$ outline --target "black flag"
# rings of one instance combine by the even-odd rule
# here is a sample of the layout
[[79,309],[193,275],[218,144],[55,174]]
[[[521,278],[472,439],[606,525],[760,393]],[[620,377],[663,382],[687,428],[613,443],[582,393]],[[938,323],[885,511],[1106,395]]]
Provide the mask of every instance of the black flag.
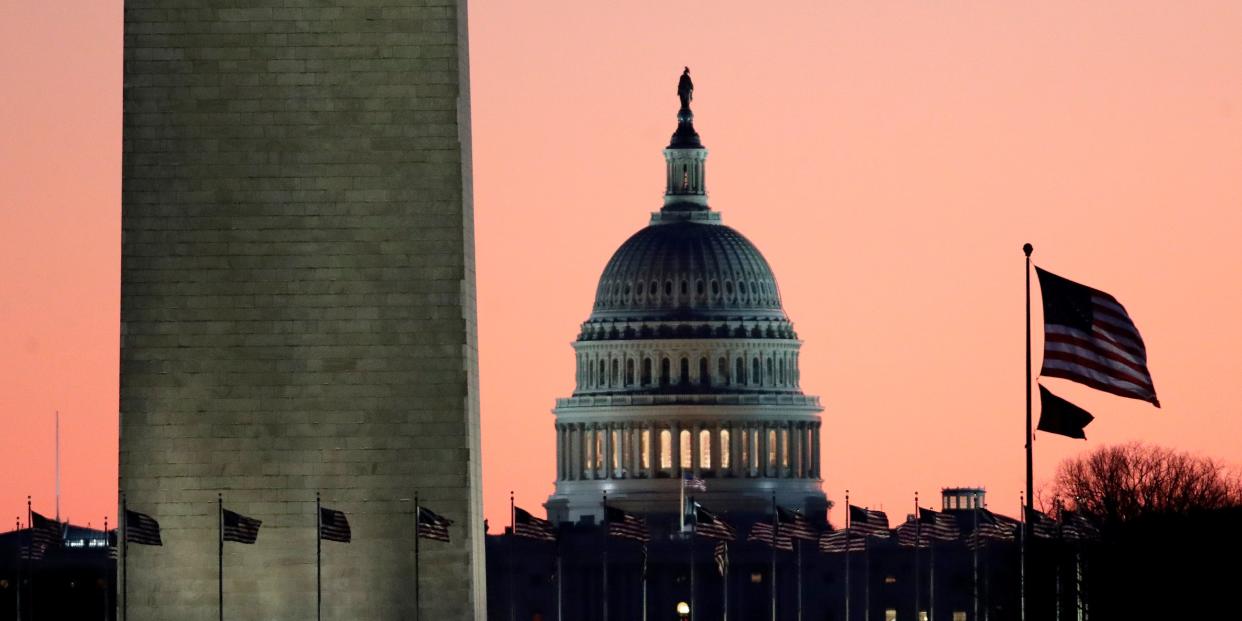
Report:
[[1094,418],[1091,414],[1079,407],[1053,394],[1043,386],[1039,385],[1041,400],[1041,413],[1037,430],[1079,439],[1086,439],[1085,428]]

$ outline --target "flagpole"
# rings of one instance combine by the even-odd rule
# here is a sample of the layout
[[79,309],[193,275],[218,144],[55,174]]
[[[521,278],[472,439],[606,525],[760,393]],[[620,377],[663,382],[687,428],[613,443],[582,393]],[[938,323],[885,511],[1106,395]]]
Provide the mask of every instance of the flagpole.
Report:
[[[696,584],[696,566],[694,553],[697,536],[697,515],[691,526],[692,530],[689,537],[689,542],[690,587],[690,607],[689,620],[693,621],[697,615]],[[683,520],[685,512],[685,507],[683,504]],[[693,497],[689,500],[693,503]]]
[[420,568],[421,510],[417,490],[414,495],[415,538],[414,547],[415,550],[414,579],[415,621],[421,621],[420,580]]
[[224,603],[223,578],[223,552],[224,548],[223,527],[222,493],[218,493],[218,617],[220,621],[224,619],[223,609]]
[[929,540],[929,583],[928,587],[929,609],[929,621],[935,621],[935,556],[934,552],[935,548],[935,539]]
[[864,621],[870,621],[870,607],[871,603],[870,594],[870,569],[871,565],[870,558],[869,545],[870,537],[863,537],[864,547]]
[[974,524],[972,534],[973,541],[972,564],[972,589],[973,611],[972,619],[979,620],[979,573],[978,569],[979,553],[979,539],[978,535],[979,527],[979,513],[980,509],[977,498],[973,499],[974,504]]
[[914,495],[915,505],[915,524],[916,534],[914,550],[914,617],[915,621],[922,621],[920,615],[920,579],[921,569],[919,563],[919,550],[921,543],[921,523],[919,519],[918,496],[917,490]]
[[[109,592],[112,586],[110,573],[105,563],[104,572],[104,614],[103,621],[109,621]],[[110,542],[108,524],[108,518],[105,514],[104,519],[104,527],[103,531],[104,535],[105,549],[108,550],[110,556]]]
[[1020,591],[1020,620],[1024,620],[1026,615],[1026,572],[1028,553],[1027,547],[1028,537],[1028,524],[1026,519],[1027,515],[1026,511],[1027,501],[1022,493],[1020,493],[1020,506],[1022,519],[1019,532],[1020,542],[1019,552],[1020,554],[1020,585],[1019,583]]
[[603,507],[603,518],[602,522],[603,526],[602,565],[602,617],[603,621],[608,621],[608,541],[609,537],[608,528],[607,494],[606,491],[603,495],[602,505]]
[[723,542],[724,548],[724,555],[725,561],[722,576],[722,621],[728,621],[728,596],[730,569],[728,545],[727,541]]
[[[1024,434],[1026,453],[1026,502],[1033,502],[1033,496],[1032,391],[1031,304],[1030,270],[1033,247],[1029,242],[1022,246],[1025,255],[1026,303],[1026,372],[1025,379],[1026,401],[1026,414]],[[1023,511],[1023,535],[1021,547],[1022,556],[1021,577],[1021,595],[1020,620],[1026,621],[1027,595],[1025,589],[1025,577],[1029,559],[1026,548],[1028,539],[1026,531],[1029,521],[1025,519],[1026,506],[1024,502]]]
[[322,617],[322,599],[321,576],[322,536],[322,514],[320,493],[317,490],[316,497],[316,576],[317,598],[317,619],[321,621]]
[[771,589],[771,621],[777,621],[777,575],[776,552],[779,540],[779,523],[777,514],[775,494],[773,493],[771,497],[773,528],[771,551],[771,576],[772,580]]
[[795,543],[797,567],[796,570],[797,594],[797,614],[796,612],[797,621],[802,621],[803,617],[803,598],[802,575],[802,546],[801,539],[796,539]]
[[34,617],[35,587],[33,557],[33,536],[32,505],[32,498],[28,494],[27,501],[27,511],[28,515],[27,524],[28,541],[27,554],[28,582],[29,585],[27,606],[29,611],[28,620],[33,621]]
[[15,530],[17,533],[18,552],[17,567],[17,582],[15,592],[15,621],[22,621],[21,611],[22,571],[21,547],[20,536],[21,525],[20,516],[15,516]]
[[851,544],[850,517],[849,490],[847,489],[845,493],[846,507],[845,554],[845,610],[844,621],[850,621],[850,554]]
[[557,609],[557,621],[564,621],[563,612],[563,566],[560,535],[558,537],[555,544],[556,564],[556,571],[557,589],[556,593],[557,599],[556,603]]
[[127,496],[125,492],[121,492],[121,504],[122,510],[120,518],[121,525],[122,579],[123,590],[122,595],[122,621],[128,621],[127,611],[128,597],[128,579],[127,572],[128,550],[128,525]]
[[648,607],[648,545],[645,540],[642,544],[642,602],[641,617],[642,621],[647,621]]
[[514,621],[515,617],[514,596],[514,582],[516,575],[516,563],[513,556],[516,530],[515,517],[515,502],[513,489],[510,492],[510,512],[511,522],[509,534],[509,548],[511,552],[509,562],[508,591],[509,617],[510,621]]

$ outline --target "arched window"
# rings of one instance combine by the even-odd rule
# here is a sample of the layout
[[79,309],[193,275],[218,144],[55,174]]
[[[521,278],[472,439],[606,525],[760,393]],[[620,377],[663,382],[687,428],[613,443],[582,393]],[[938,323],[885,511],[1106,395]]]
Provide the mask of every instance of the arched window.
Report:
[[606,385],[607,379],[607,364],[605,360],[601,359],[599,362],[599,367],[597,379],[598,381],[598,386],[602,387]]
[[786,385],[786,359],[783,355],[779,361],[779,381],[782,386]]
[[624,439],[621,429],[615,429],[611,431],[611,438],[612,444],[611,449],[611,466],[614,478],[623,476],[622,462],[623,463],[622,457],[625,453],[628,444]]
[[717,376],[718,375],[717,381],[723,385],[728,385],[729,383],[728,364],[726,358],[720,357],[718,360]]
[[680,361],[680,371],[679,382],[684,385],[689,383],[690,379],[690,369],[688,357],[682,357]]
[[774,371],[774,362],[772,357],[768,357],[766,361],[766,373],[765,377],[768,385],[773,385],[775,376]]
[[649,357],[643,359],[642,367],[641,382],[643,386],[651,385],[652,381],[652,361]]
[[761,458],[760,429],[751,429],[750,434],[750,442],[751,449],[749,465],[751,476],[758,476],[759,472],[759,466]]
[[745,367],[742,357],[737,357],[735,364],[735,379],[737,384],[742,385],[746,383]]
[[680,466],[683,471],[693,469],[692,452],[692,447],[691,434],[689,430],[681,430],[680,434]]
[[626,363],[625,386],[631,386],[634,384],[635,376],[635,363],[633,358],[627,358]]
[[731,467],[731,453],[732,451],[730,430],[726,428],[720,430],[720,439],[719,443],[720,449],[720,468],[725,471]]
[[671,363],[669,358],[666,357],[661,359],[660,382],[660,386],[668,386],[670,382],[670,369]]
[[671,431],[668,429],[662,429],[659,433],[659,437],[660,467],[661,471],[667,473],[671,472],[672,466],[672,455],[671,451],[672,441]]
[[711,448],[712,444],[711,431],[704,429],[699,432],[699,468],[702,470],[709,470],[712,468],[711,459]]
[[587,384],[588,388],[593,388],[595,383],[595,373],[594,371],[595,367],[593,361],[588,361],[586,367],[587,365]]
[[595,469],[598,476],[603,476],[605,464],[604,461],[604,445],[607,440],[607,430],[597,430],[595,434],[595,447],[594,451],[595,459]]
[[700,359],[699,370],[699,382],[701,386],[711,386],[711,381],[708,360],[705,356]]
[[751,383],[758,385],[762,385],[763,380],[762,375],[762,370],[759,358],[755,356],[752,360],[752,372]]
[[620,365],[620,361],[616,359],[613,359],[611,365],[610,387],[619,385]]

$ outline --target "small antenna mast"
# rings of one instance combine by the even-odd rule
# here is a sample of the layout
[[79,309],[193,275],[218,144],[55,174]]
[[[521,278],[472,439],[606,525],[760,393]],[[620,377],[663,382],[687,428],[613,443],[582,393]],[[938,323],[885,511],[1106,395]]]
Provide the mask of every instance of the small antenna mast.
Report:
[[59,422],[59,413],[57,409],[55,416],[55,487],[56,509],[56,521],[59,523],[61,519],[60,512],[60,497],[61,493],[60,484],[60,445]]

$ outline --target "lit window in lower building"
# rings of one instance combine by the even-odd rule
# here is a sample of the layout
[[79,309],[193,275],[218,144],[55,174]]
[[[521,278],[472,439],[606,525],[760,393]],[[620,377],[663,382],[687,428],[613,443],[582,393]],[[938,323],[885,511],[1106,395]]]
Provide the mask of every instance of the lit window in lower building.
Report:
[[885,609],[885,621],[897,621],[897,611],[894,609]]

